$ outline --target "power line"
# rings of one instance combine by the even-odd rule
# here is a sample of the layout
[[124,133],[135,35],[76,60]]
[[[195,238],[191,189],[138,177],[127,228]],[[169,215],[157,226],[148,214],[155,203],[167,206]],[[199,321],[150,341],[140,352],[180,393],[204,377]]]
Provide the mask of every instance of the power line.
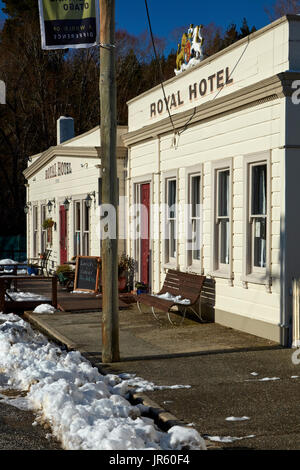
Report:
[[160,81],[167,109],[169,116],[174,132],[175,133],[177,132],[176,131],[172,117],[170,111],[167,99],[163,82],[163,76],[162,72],[161,63],[158,57],[157,51],[156,50],[154,38],[152,30],[151,22],[150,17],[147,0],[145,0],[145,4],[147,15],[149,27],[150,34],[154,52],[155,56],[157,62],[159,67]]

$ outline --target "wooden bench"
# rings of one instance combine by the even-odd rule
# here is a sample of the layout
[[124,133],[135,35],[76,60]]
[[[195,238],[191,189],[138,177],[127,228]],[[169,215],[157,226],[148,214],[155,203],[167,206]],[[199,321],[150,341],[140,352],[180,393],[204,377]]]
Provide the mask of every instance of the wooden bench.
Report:
[[[163,286],[160,292],[157,295],[143,294],[137,296],[137,305],[141,314],[141,303],[152,307],[152,312],[155,318],[158,319],[154,309],[157,309],[166,312],[170,323],[174,325],[174,323],[170,317],[170,312],[173,307],[177,307],[183,314],[181,322],[183,322],[188,309],[191,309],[202,322],[200,306],[200,297],[202,288],[205,281],[205,276],[200,276],[193,274],[185,273],[175,270],[168,270]],[[175,297],[181,296],[181,300],[188,300],[190,304],[181,304],[183,303],[156,297],[168,293]],[[200,313],[194,308],[198,303]]]

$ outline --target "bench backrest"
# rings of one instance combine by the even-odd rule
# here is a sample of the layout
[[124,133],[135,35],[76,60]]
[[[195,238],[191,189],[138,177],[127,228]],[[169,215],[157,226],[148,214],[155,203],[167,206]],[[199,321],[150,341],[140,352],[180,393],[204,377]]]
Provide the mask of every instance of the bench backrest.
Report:
[[202,276],[188,273],[184,273],[179,271],[173,270],[168,270],[163,286],[159,294],[169,293],[175,296],[180,295],[182,298],[191,300],[191,304],[196,303],[199,298],[203,284],[205,280],[205,276]]
[[41,266],[43,267],[47,267],[47,264],[49,260],[52,250],[51,249],[47,249],[44,253],[42,258],[41,261]]

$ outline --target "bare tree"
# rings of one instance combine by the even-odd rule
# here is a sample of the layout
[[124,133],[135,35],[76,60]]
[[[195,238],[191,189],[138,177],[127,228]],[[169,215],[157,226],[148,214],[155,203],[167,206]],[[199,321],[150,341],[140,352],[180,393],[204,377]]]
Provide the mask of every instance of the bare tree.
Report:
[[265,7],[265,10],[271,22],[287,14],[296,14],[300,13],[300,0],[277,0],[271,8]]

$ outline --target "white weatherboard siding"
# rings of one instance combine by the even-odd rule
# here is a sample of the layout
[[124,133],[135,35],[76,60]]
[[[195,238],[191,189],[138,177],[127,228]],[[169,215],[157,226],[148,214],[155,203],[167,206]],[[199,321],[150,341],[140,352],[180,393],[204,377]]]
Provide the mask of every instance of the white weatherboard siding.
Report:
[[[274,269],[274,282],[271,295],[266,292],[265,286],[255,285],[249,285],[247,289],[243,288],[241,279],[243,258],[243,212],[244,208],[243,155],[247,155],[244,149],[251,149],[251,153],[278,148],[280,144],[280,110],[282,105],[279,101],[264,104],[258,107],[242,111],[231,118],[221,118],[209,123],[195,126],[187,130],[180,138],[180,144],[177,149],[171,148],[171,138],[167,136],[161,138],[161,183],[163,183],[164,173],[169,171],[173,168],[179,168],[179,203],[185,204],[185,190],[186,180],[185,175],[191,167],[203,163],[204,194],[203,203],[204,274],[209,275],[211,271],[212,209],[211,200],[212,191],[211,184],[211,162],[228,158],[232,158],[233,164],[233,241],[232,245],[233,253],[233,266],[234,278],[233,287],[228,288],[228,280],[216,279],[216,309],[247,316],[278,324],[280,320],[279,312],[280,300],[278,281],[275,273],[279,271],[280,205],[280,152],[272,151],[272,261]],[[184,221],[182,220],[179,228],[178,255],[178,268],[184,272],[188,267],[185,263],[185,240]],[[164,271],[164,263],[161,263],[161,277]],[[154,284],[154,290],[158,289],[159,285]],[[161,251],[163,251],[163,240],[161,240]],[[160,200],[163,201],[163,193]]]
[[[38,206],[38,231],[37,252],[42,253],[42,233],[41,206],[55,199],[51,214],[46,207],[46,218],[52,218],[57,228],[52,230],[52,245],[47,243],[47,248],[52,250],[49,267],[53,270],[60,264],[60,223],[59,210],[67,197],[70,203],[67,215],[67,249],[68,259],[74,256],[75,252],[74,240],[75,236],[75,203],[79,200],[82,208],[81,217],[81,226],[83,227],[83,215],[84,201],[88,194],[95,192],[96,198],[92,198],[92,203],[89,213],[89,256],[100,256],[100,228],[99,195],[98,180],[100,176],[101,158],[100,131],[98,127],[82,135],[74,138],[56,147],[51,148],[35,157],[32,157],[27,169],[24,173],[27,180],[27,202],[31,203],[27,221],[28,258],[34,257],[33,248],[33,207]],[[119,194],[121,198],[125,196],[125,173],[127,152],[121,139],[122,135],[128,128],[120,126],[117,133],[117,172],[119,180]],[[120,231],[124,231],[126,219],[123,205],[120,203],[119,216],[119,223]],[[62,175],[58,175],[58,165],[61,163],[69,165],[69,171]],[[56,165],[56,176],[46,177],[46,173]],[[121,238],[119,246],[120,255],[125,249],[125,240]]]
[[[177,178],[177,203],[183,207],[188,201],[188,175],[197,171],[201,172],[202,190],[202,262],[189,266],[186,245],[186,230],[182,209],[178,211],[177,224],[178,238],[176,256],[172,265],[165,262],[164,218],[156,208],[152,215],[152,227],[159,237],[152,242],[152,289],[155,293],[161,289],[166,270],[170,267],[206,275],[208,281],[213,281],[214,315],[216,322],[287,344],[291,314],[289,292],[292,277],[300,274],[300,268],[296,250],[296,241],[300,236],[300,227],[292,220],[300,203],[298,196],[292,202],[292,195],[297,185],[288,189],[289,207],[287,212],[286,188],[289,184],[286,174],[299,175],[298,166],[295,156],[300,150],[298,125],[300,116],[300,107],[291,104],[292,82],[300,79],[300,17],[290,15],[279,20],[202,62],[199,66],[167,81],[164,85],[175,127],[178,134],[176,138],[165,107],[162,103],[162,91],[159,85],[129,102],[129,130],[123,139],[129,150],[128,194],[130,202],[134,202],[134,181],[152,180],[151,201],[156,206],[165,203],[166,178]],[[266,161],[268,170],[268,193],[267,238],[269,242],[267,274],[263,280],[247,274],[246,235],[248,204],[247,167],[251,161]],[[215,187],[213,182],[216,168],[222,167],[222,161],[231,167],[231,217],[230,264],[226,275],[214,272],[213,264],[214,238],[213,234]],[[220,83],[226,75],[231,82],[216,88],[218,71]],[[207,92],[200,97],[199,86],[206,79]],[[283,232],[284,221],[290,224],[290,231]],[[134,256],[133,243],[128,243],[129,252]]]
[[[220,96],[225,96],[245,87],[256,83],[283,71],[300,69],[300,54],[295,52],[289,57],[289,30],[293,36],[294,46],[293,51],[299,50],[300,40],[297,20],[290,23],[282,19],[274,24],[268,26],[222,51],[214,56],[205,60],[198,66],[169,80],[165,84],[166,97],[174,95],[178,103],[178,91],[180,91],[180,100],[183,104],[171,108],[172,115],[213,100]],[[165,105],[162,113],[151,117],[150,111],[152,103],[157,103],[162,97],[161,86],[156,86],[151,93],[147,92],[129,102],[129,132],[134,131],[144,126],[158,122],[162,118],[167,117],[167,111]],[[209,85],[206,95],[194,97],[190,101],[189,86],[200,83],[202,79],[206,79],[222,70],[226,71],[227,67],[230,72],[230,78],[234,81],[220,90],[216,88],[215,78],[212,93]]]
[[[74,212],[73,203],[77,200],[85,199],[87,194],[95,190],[97,192],[97,187],[99,171],[95,166],[99,164],[99,159],[88,159],[88,168],[82,167],[86,162],[83,158],[63,158],[58,156],[50,162],[50,167],[56,163],[63,161],[72,165],[72,172],[71,174],[45,180],[45,168],[38,172],[33,178],[29,180],[30,188],[30,202],[34,205],[38,205],[39,209],[39,228],[41,225],[41,213],[40,208],[42,204],[46,204],[55,197],[56,201],[56,205],[52,210],[51,215],[47,210],[47,218],[52,218],[57,224],[56,231],[53,231],[53,241],[51,259],[56,265],[60,263],[60,255],[59,236],[60,232],[59,217],[59,208],[68,196],[72,197],[68,214],[68,251],[69,257],[73,256],[74,230]],[[91,253],[99,253],[100,241],[98,242],[95,230],[91,230],[90,237]],[[90,212],[90,226],[95,227],[97,222],[96,217],[96,209],[98,205],[96,200],[96,207],[93,202]],[[30,210],[29,220],[29,224],[32,228],[32,221],[30,216],[32,212]],[[39,246],[41,242],[41,234],[39,229]],[[31,257],[31,251],[28,256]]]

